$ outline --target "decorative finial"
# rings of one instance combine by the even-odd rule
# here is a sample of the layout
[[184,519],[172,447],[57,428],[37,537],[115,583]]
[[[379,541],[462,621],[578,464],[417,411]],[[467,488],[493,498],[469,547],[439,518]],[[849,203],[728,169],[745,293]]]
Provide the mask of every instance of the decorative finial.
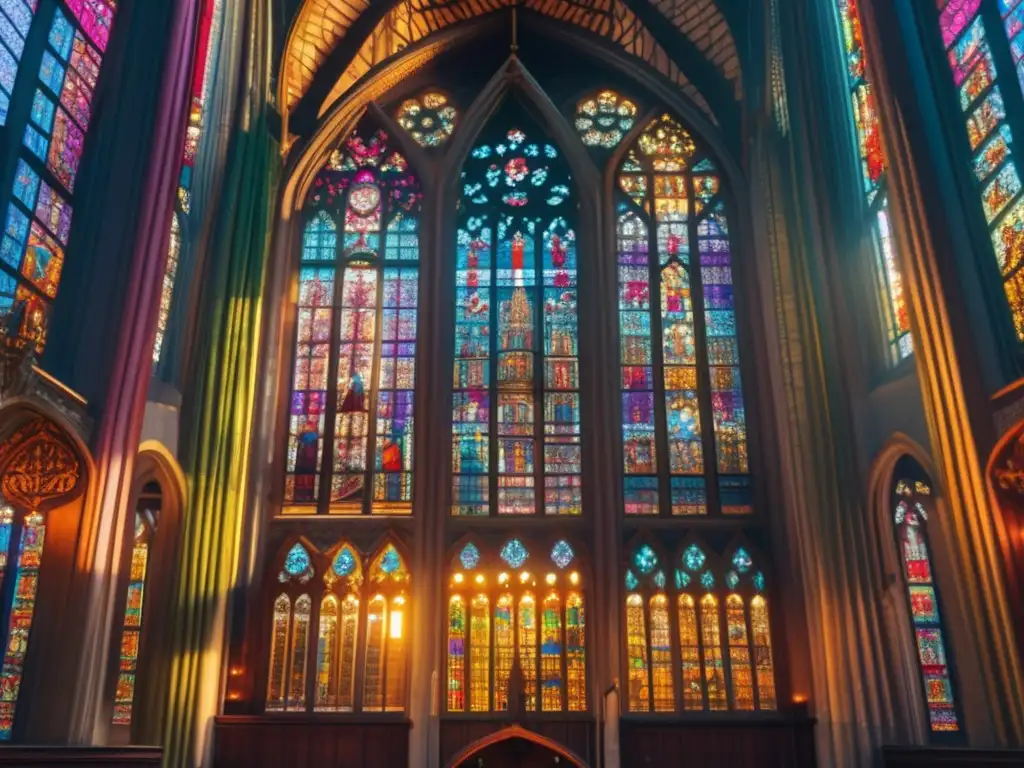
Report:
[[518,0],[513,0],[512,5],[512,39],[510,48],[512,55],[516,55],[518,49],[517,28],[518,17],[517,16]]

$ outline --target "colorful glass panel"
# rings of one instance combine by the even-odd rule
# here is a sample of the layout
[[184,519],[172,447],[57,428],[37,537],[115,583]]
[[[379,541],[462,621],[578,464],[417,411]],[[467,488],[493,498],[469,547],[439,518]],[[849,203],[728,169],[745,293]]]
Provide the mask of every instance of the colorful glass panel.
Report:
[[490,674],[491,668],[490,645],[490,620],[489,601],[486,595],[478,595],[473,598],[471,609],[469,654],[470,652],[470,675],[469,689],[470,712],[488,712],[490,705]]
[[648,712],[650,708],[650,697],[648,655],[648,642],[644,601],[641,595],[633,593],[626,597],[627,675],[627,694],[628,712]]
[[308,646],[309,630],[312,608],[312,603],[309,595],[302,595],[295,602],[294,606],[291,636],[291,646],[289,651],[290,663],[288,670],[287,697],[285,709],[304,709],[306,700],[307,650]]
[[338,668],[335,662],[338,639],[338,599],[332,594],[326,594],[320,604],[314,708],[318,711],[331,711],[337,709],[337,676]]
[[396,121],[419,145],[430,148],[441,146],[454,132],[458,117],[457,110],[443,93],[432,91],[402,102],[395,116]]
[[[692,137],[672,118],[665,114],[649,124],[621,164],[617,181],[631,202],[620,202],[617,228],[620,352],[624,473],[624,506],[626,515],[702,515],[708,513],[707,473],[715,472],[723,484],[748,473],[746,423],[739,360],[728,224],[714,163],[700,156]],[[710,392],[705,392],[697,341],[704,335]],[[710,417],[716,460],[710,468],[705,459],[709,435],[704,423]],[[721,513],[750,512],[750,505],[727,506],[722,495]],[[652,306],[651,291],[654,284],[660,286],[657,306]]]
[[541,630],[541,710],[547,712],[562,711],[562,701],[563,681],[562,676],[562,623],[561,598],[557,593],[553,592],[544,597]]
[[[972,156],[972,167],[978,183],[979,202],[988,223],[994,256],[1001,272],[1005,292],[1018,339],[1024,341],[1024,298],[1019,271],[1024,260],[1024,203],[1014,147],[998,76],[980,10],[980,0],[937,0],[941,33],[954,83],[959,92],[959,99]],[[1024,9],[1017,0],[1003,0],[999,4],[1012,58],[1021,84],[1024,88],[1024,37],[1021,33]]]
[[[402,156],[390,148],[388,136],[379,131],[366,137],[355,132],[329,159],[315,179],[305,205],[310,217],[305,229],[299,274],[300,286],[284,511],[302,513],[317,510],[338,513],[412,513],[415,367],[419,278],[417,217],[421,198],[418,181]],[[324,445],[329,441],[331,457],[324,468]],[[334,382],[328,382],[328,369],[337,366]],[[325,489],[320,480],[330,477]]]
[[37,0],[0,0],[0,69],[0,127],[6,124],[10,102],[13,96],[14,86],[25,44],[37,5]]
[[709,709],[713,711],[727,709],[727,690],[725,678],[719,624],[720,619],[718,598],[711,594],[705,594],[700,601],[700,620],[705,682]]
[[582,594],[570,591],[566,599],[565,616],[566,638],[566,665],[568,712],[582,712],[587,710],[586,675],[586,653],[584,600]]
[[496,600],[494,619],[494,674],[493,711],[504,711],[508,709],[509,682],[515,653],[514,618],[515,609],[513,595],[504,593]]
[[653,712],[675,712],[674,673],[674,665],[671,646],[671,636],[668,600],[664,594],[657,594],[650,598],[649,604],[650,626],[650,650],[653,703]]
[[735,594],[731,594],[726,597],[726,621],[729,655],[731,708],[738,710],[754,710],[754,683],[743,598]]
[[610,90],[605,90],[592,97],[584,98],[577,104],[574,122],[576,130],[585,145],[606,150],[614,149],[635,124],[638,112],[637,106],[633,102]]
[[903,568],[910,612],[932,732],[955,732],[960,730],[944,639],[944,634],[930,557],[927,533],[927,505],[930,501],[930,488],[925,484],[903,480],[897,482],[895,493],[895,530]]
[[463,598],[454,594],[449,600],[448,610],[447,659],[447,712],[464,712],[466,708],[466,676],[465,672],[466,628],[466,607]]
[[0,676],[0,740],[9,741],[12,735],[16,707],[27,653],[35,607],[45,539],[46,526],[43,516],[37,512],[32,512],[25,517],[21,535],[7,635],[7,643]]
[[134,532],[134,539],[129,569],[129,581],[122,634],[119,677],[115,695],[113,722],[116,726],[131,724],[134,694],[138,667],[138,652],[143,626],[143,609],[149,562],[151,540],[154,534],[158,513],[147,509],[136,510]]
[[537,653],[538,643],[537,610],[535,596],[530,592],[525,592],[520,596],[518,618],[518,648],[520,667],[523,683],[523,694],[527,711],[536,711],[537,705]]
[[386,598],[378,593],[369,599],[367,606],[367,619],[365,637],[363,680],[363,709],[370,711],[383,709],[384,701],[384,670],[388,615]]
[[275,599],[272,620],[271,645],[266,706],[266,711],[281,711],[286,709],[286,674],[288,667],[289,637],[291,613],[291,602],[287,595],[281,594]]
[[[542,488],[545,515],[578,515],[582,510],[579,379],[576,234],[564,216],[554,215],[568,200],[570,178],[555,146],[531,142],[524,131],[515,128],[503,134],[500,142],[476,146],[465,164],[456,251],[456,300],[452,454],[453,481],[451,510],[453,515],[536,514],[538,504],[537,488]],[[491,498],[491,476],[498,494]]]
[[[750,621],[758,694],[758,708],[762,710],[775,710],[777,705],[770,629],[767,602],[763,596],[757,595],[750,600]],[[755,583],[760,575],[762,582],[764,577],[759,573],[755,575]]]
[[875,250],[879,303],[892,361],[897,362],[912,353],[912,340],[906,303],[901,280],[895,265],[892,240],[889,228],[888,202],[884,178],[886,167],[879,120],[872,84],[867,72],[858,0],[838,0],[838,8],[847,62],[847,73],[852,115],[853,129],[856,135],[863,183],[867,202],[875,211],[868,223],[871,233],[872,246]]
[[701,684],[701,672],[700,647],[698,635],[696,606],[694,598],[688,594],[680,594],[677,601],[682,685],[682,700],[684,711],[698,711],[704,708],[703,688]]

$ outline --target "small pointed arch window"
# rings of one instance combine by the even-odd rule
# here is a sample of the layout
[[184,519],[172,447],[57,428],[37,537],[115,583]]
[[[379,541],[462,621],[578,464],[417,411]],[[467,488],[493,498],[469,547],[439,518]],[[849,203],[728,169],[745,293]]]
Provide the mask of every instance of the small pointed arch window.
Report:
[[271,621],[270,656],[266,707],[267,711],[303,711],[307,701],[307,676],[309,635],[313,612],[313,602],[310,583],[316,574],[311,547],[297,540],[288,549],[279,564]]
[[642,538],[631,546],[624,573],[625,598],[627,711],[631,713],[664,713],[708,711],[771,711],[777,707],[768,607],[763,573],[756,568],[748,546],[737,545],[722,559],[700,541],[690,539],[671,560],[655,543]]
[[928,528],[935,513],[933,484],[924,469],[910,457],[904,457],[897,463],[894,475],[892,495],[892,521],[911,621],[911,629],[919,663],[930,727],[932,734],[954,733],[960,730],[949,656],[932,560]]
[[146,599],[155,541],[161,520],[163,494],[159,484],[155,481],[145,484],[135,508],[132,546],[129,564],[128,585],[120,639],[120,670],[117,681],[112,721],[114,725],[131,725],[132,714],[143,634],[147,627]]
[[[410,571],[400,547],[388,538],[368,555],[344,539],[321,555],[301,540],[291,544],[283,556],[283,566],[277,576],[271,610],[272,634],[266,711],[365,712],[403,712],[406,706],[407,660],[411,634]],[[315,652],[315,667],[307,673],[307,655]]]
[[468,540],[457,546],[450,565],[446,625],[447,712],[452,713],[487,713],[517,710],[536,713],[587,712],[586,614],[584,584],[579,557],[573,545],[563,538],[541,544],[512,537],[497,545]]

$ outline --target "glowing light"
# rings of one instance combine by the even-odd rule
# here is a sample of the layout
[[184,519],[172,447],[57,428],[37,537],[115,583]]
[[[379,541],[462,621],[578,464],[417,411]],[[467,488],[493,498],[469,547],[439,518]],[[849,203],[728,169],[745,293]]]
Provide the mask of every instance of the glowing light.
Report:
[[554,585],[556,581],[556,576],[552,573],[548,573],[545,578],[547,585]]
[[580,578],[578,573],[574,571],[574,572],[570,573],[569,578],[571,584],[575,586],[579,583]]

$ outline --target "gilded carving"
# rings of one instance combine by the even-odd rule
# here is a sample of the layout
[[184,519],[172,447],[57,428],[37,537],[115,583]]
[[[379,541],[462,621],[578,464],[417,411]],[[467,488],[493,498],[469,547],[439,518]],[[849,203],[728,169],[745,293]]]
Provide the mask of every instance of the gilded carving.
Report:
[[39,417],[15,432],[0,451],[0,461],[4,471],[0,478],[0,493],[10,501],[31,510],[36,510],[44,503],[57,502],[70,495],[76,490],[81,476],[81,466],[77,453],[61,430],[47,420]]

